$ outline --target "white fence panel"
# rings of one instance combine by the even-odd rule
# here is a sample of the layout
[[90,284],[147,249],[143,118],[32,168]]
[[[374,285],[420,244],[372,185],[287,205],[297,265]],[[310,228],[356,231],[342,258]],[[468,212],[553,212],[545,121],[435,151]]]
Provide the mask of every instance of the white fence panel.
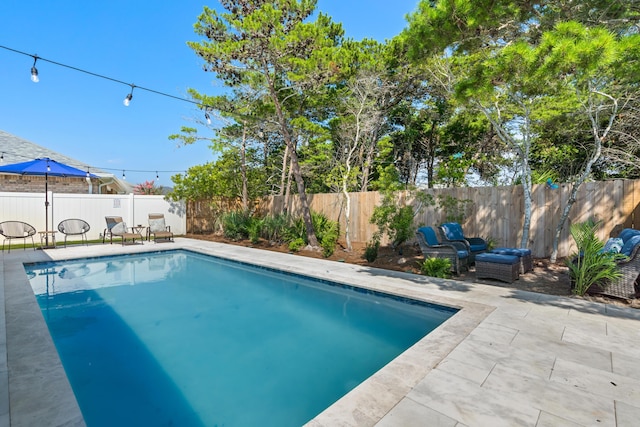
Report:
[[[91,228],[87,235],[88,239],[100,239],[106,226],[105,216],[121,216],[128,226],[139,225],[148,226],[148,213],[162,213],[172,232],[177,235],[186,234],[186,208],[183,202],[176,203],[164,200],[164,196],[136,195],[74,194],[49,192],[49,212],[48,230],[56,230],[60,221],[71,218],[78,218],[87,221]],[[10,220],[17,220],[29,223],[39,231],[45,231],[45,194],[35,193],[0,192],[0,222]],[[57,239],[62,240],[63,236],[58,235]],[[14,243],[23,243],[20,239]]]

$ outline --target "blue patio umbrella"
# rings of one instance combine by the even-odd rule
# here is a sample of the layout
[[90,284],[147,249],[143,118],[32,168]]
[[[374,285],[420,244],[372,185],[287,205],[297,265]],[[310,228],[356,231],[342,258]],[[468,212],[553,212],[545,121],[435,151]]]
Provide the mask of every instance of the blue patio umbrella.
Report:
[[96,178],[97,176],[82,170],[56,161],[49,158],[38,158],[30,161],[0,166],[0,173],[7,173],[25,175],[45,176],[45,234],[46,246],[48,246],[48,208],[49,204],[48,199],[48,176],[69,177],[87,177]]

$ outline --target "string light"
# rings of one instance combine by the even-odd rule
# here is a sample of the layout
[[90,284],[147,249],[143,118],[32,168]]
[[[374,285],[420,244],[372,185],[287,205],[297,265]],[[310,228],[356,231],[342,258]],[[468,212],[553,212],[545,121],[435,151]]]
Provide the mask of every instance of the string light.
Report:
[[0,155],[0,162],[4,162],[4,153],[3,151]]
[[158,181],[159,180],[159,176],[157,170],[156,172],[156,180]]
[[49,159],[47,159],[47,172],[50,172],[51,170],[49,162]]
[[125,98],[123,102],[124,106],[129,106],[132,99],[132,93],[135,87],[135,85],[131,84],[131,91]]
[[123,169],[122,174],[122,179],[125,180],[126,180],[125,172]]
[[[6,46],[0,45],[1,48],[20,54],[34,58],[34,64],[31,70],[31,79],[35,82],[39,82],[38,73],[35,64],[37,60],[43,61],[90,75],[128,86],[137,88],[137,89],[153,93],[159,95],[190,103],[205,111],[214,109],[212,107],[197,101],[176,96],[148,88],[139,86],[135,86],[129,83],[110,77],[58,62],[14,49]],[[133,94],[129,94],[126,98],[130,102]]]
[[39,82],[38,71],[36,67],[35,67],[38,57],[39,56],[35,55],[32,57],[34,58],[34,62],[32,67],[31,70],[31,78],[32,82],[37,83]]
[[209,112],[205,112],[205,118],[207,122],[208,125],[211,125],[211,119],[208,113]]

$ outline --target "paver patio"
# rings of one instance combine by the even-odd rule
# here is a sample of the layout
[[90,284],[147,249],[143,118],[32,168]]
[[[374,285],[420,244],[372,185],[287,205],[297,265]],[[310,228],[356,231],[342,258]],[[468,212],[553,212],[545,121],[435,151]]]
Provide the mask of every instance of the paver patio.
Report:
[[0,426],[42,426],[85,425],[22,267],[21,263],[183,248],[240,261],[248,262],[460,308],[460,312],[307,424],[312,427],[327,426],[591,426],[637,426],[640,415],[640,310],[480,284],[437,279],[397,272],[197,240],[177,238],[175,244],[113,245],[78,246],[44,251],[18,250],[3,254],[0,279],[4,304],[0,304],[0,349],[7,356],[0,358]]

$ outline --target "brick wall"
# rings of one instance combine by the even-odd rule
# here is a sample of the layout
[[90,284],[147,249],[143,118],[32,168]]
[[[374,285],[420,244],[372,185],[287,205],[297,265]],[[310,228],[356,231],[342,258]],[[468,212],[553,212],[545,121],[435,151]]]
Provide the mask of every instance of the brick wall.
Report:
[[[45,189],[45,176],[11,175],[0,175],[0,191],[9,192],[24,192],[43,193]],[[87,194],[90,189],[85,177],[60,177],[48,176],[48,190],[57,193]],[[92,185],[92,193],[97,195],[99,182],[98,179],[91,179]]]

